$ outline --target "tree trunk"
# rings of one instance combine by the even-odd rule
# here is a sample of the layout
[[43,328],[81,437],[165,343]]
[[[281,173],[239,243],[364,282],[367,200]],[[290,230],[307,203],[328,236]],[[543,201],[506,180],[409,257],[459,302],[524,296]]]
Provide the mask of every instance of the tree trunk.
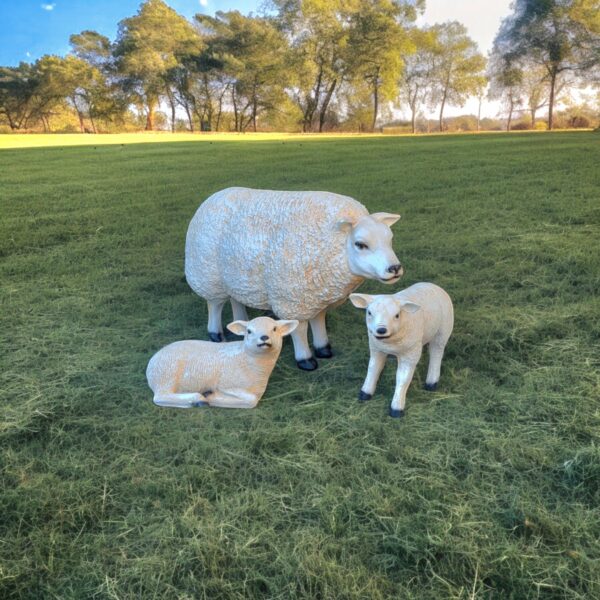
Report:
[[378,115],[379,99],[379,68],[377,68],[373,82],[373,118],[372,122],[371,131],[374,132]]
[[536,108],[532,108],[531,110],[530,108],[531,118],[531,125],[532,129],[535,129],[536,119]]
[[550,93],[548,107],[549,105],[548,118],[548,130],[553,130],[553,111],[555,96],[555,90],[557,73],[557,69],[553,65],[551,73],[550,88]]
[[166,93],[169,103],[171,110],[171,132],[174,134],[175,130],[176,108],[174,99],[171,91],[169,86],[166,86]]
[[148,100],[147,106],[146,121],[145,130],[148,131],[152,131],[154,127],[154,107],[152,102]]
[[512,117],[513,112],[514,108],[514,103],[512,97],[509,100],[509,112],[507,118],[507,124],[506,131],[509,132],[511,127]]
[[326,115],[327,110],[333,94],[337,84],[337,79],[334,80],[328,89],[326,95],[322,104],[319,116],[319,132],[322,133],[324,126]]
[[190,132],[194,133],[193,117],[190,110],[189,106],[189,102],[186,100],[184,107],[188,120],[190,131]]
[[235,131],[239,131],[238,121],[239,121],[238,111],[236,99],[235,94],[235,90],[232,86],[231,94],[232,100],[232,104],[234,111]]
[[446,94],[444,94],[441,105],[440,109],[439,122],[439,131],[443,133],[443,113],[445,106],[446,98]]
[[479,100],[478,108],[477,123],[477,132],[480,132],[481,111],[482,103],[482,98],[480,95]]

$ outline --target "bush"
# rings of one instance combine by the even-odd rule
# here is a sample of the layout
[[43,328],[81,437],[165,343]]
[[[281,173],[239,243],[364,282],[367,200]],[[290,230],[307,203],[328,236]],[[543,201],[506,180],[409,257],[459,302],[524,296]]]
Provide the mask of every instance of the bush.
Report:
[[520,131],[529,130],[530,128],[530,124],[526,122],[519,122],[515,124],[511,127],[512,132],[513,131]]
[[544,121],[537,121],[535,124],[533,129],[537,131],[543,131],[547,130],[547,123]]

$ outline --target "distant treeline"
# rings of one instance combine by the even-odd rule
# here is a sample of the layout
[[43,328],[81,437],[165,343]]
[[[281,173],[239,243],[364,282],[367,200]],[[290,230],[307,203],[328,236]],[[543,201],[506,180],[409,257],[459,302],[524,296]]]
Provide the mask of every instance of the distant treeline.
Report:
[[[425,0],[270,0],[261,16],[246,16],[236,11],[196,15],[190,22],[160,0],[145,0],[136,15],[121,21],[114,41],[90,29],[70,36],[71,52],[65,57],[46,55],[31,64],[23,62],[18,67],[0,67],[0,130],[78,130],[85,132],[167,129],[197,131],[297,130],[305,132],[339,130],[373,131],[392,120],[392,107],[401,108],[411,115],[410,121],[395,126],[414,132],[434,129],[432,122],[422,119],[424,110],[437,110],[436,130],[459,129],[539,128],[538,115],[547,113],[547,128],[556,126],[555,103],[568,101],[570,91],[578,87],[597,90],[600,79],[600,0],[515,0],[496,37],[493,51],[486,61],[462,24],[455,21],[419,28],[414,23],[425,7]],[[471,97],[502,100],[503,120],[480,120],[479,116],[443,119],[447,105],[462,106]],[[562,111],[559,126],[594,126],[598,118],[598,93],[585,104]]]

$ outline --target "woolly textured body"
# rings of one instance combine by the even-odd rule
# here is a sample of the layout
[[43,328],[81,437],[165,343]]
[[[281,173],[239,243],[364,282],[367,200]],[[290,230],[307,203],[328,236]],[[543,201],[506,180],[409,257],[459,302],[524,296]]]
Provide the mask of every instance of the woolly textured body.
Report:
[[196,293],[210,301],[232,298],[244,305],[260,309],[271,309],[278,317],[309,320],[325,309],[342,301],[364,280],[350,272],[346,252],[346,235],[335,226],[344,219],[356,221],[369,213],[364,206],[352,198],[328,192],[300,192],[257,190],[245,188],[228,188],[209,197],[198,209],[189,226],[186,242],[186,279]]

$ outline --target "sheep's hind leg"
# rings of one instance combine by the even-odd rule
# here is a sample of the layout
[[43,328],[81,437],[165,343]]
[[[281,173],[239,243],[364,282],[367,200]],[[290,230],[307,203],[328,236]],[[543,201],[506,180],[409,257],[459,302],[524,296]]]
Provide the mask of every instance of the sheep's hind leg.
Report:
[[333,354],[328,338],[326,327],[326,310],[323,310],[314,318],[310,320],[310,324],[312,332],[313,344],[316,358],[331,358]]
[[221,316],[223,307],[225,303],[225,300],[207,300],[208,308],[208,334],[211,341],[216,342],[220,342],[224,341]]
[[440,377],[441,364],[445,347],[445,342],[436,341],[434,340],[429,345],[428,351],[429,353],[429,361],[428,370],[424,387],[425,390],[430,391],[435,391]]
[[164,393],[160,392],[155,395],[153,400],[156,405],[164,407],[177,408],[185,408],[206,407],[209,405],[205,400],[204,396],[198,393]]
[[232,309],[233,315],[233,319],[236,320],[248,321],[249,320],[246,308],[245,306],[233,298],[230,298]]
[[318,363],[312,355],[308,341],[308,321],[300,321],[298,326],[291,334],[294,346],[295,360],[296,358],[297,365],[300,369],[310,371],[317,369]]

